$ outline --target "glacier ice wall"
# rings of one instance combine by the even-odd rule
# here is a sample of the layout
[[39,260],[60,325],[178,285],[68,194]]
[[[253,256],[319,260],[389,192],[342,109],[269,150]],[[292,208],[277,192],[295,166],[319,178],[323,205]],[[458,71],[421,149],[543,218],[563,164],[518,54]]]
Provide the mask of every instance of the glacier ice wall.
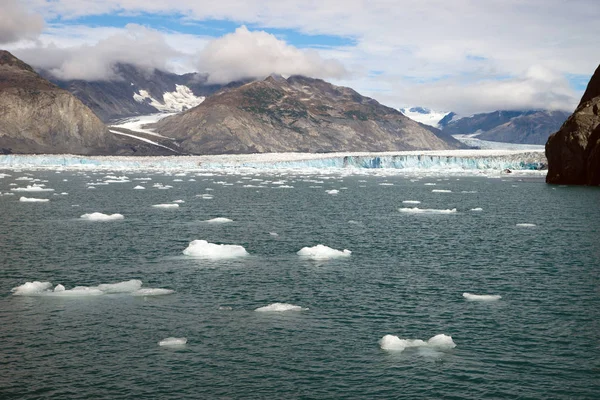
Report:
[[326,168],[349,169],[374,169],[459,171],[491,170],[498,171],[507,170],[546,170],[547,164],[543,152],[522,152],[448,151],[444,153],[436,152],[409,152],[389,154],[363,154],[357,155],[340,153],[326,154],[307,154],[295,153],[207,156],[131,157],[103,156],[49,155],[0,155],[0,168],[9,169],[22,168],[123,169],[135,170],[139,169],[154,170],[184,169],[191,170],[244,168],[257,169],[322,169]]

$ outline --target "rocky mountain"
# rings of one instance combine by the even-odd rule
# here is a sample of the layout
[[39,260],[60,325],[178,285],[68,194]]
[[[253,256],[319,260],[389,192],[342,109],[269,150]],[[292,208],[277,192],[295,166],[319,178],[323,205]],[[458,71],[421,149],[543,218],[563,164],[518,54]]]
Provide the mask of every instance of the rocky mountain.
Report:
[[474,134],[478,133],[477,138],[482,140],[523,144],[544,144],[550,134],[558,129],[568,116],[568,112],[560,111],[529,110],[531,111],[497,111],[489,113],[483,113],[458,119],[453,118],[450,122],[442,122],[442,131],[450,135],[463,134]]
[[[195,73],[180,75],[155,69],[151,71],[144,70],[129,64],[115,64],[114,71],[116,78],[109,80],[95,81],[73,80],[60,80],[47,71],[39,71],[44,77],[73,94],[96,113],[106,123],[128,117],[163,112],[179,112],[193,107],[201,103],[205,97],[223,88],[224,85],[207,84],[207,75]],[[245,82],[232,82],[229,86],[234,88]]]
[[549,166],[546,182],[559,184],[600,185],[600,65],[594,73],[580,102],[574,113],[570,116],[558,131],[550,136],[546,144],[546,154]]
[[99,118],[87,107],[71,94],[42,78],[28,65],[15,57],[7,51],[0,50],[0,152],[5,153],[55,153],[90,154],[114,154],[118,149],[119,145]]
[[209,97],[200,105],[192,109],[159,121],[155,126],[157,133],[177,139],[182,149],[193,154],[213,154],[282,152],[385,151],[429,149],[454,149],[464,147],[459,142],[443,134],[436,134],[435,128],[427,129],[406,117],[397,110],[387,107],[348,88],[335,86],[322,80],[298,76],[287,78],[271,76],[264,80],[249,83],[237,88],[221,91]]

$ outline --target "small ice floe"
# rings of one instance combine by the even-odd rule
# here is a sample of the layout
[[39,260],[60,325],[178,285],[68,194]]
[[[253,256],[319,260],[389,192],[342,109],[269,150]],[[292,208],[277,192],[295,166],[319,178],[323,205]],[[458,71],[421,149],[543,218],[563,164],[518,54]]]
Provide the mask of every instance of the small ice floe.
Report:
[[401,202],[404,204],[420,204],[421,202],[422,201],[410,200],[405,200]]
[[26,188],[20,187],[16,188],[12,188],[11,191],[22,192],[47,192],[54,191],[54,189],[42,187],[45,185],[35,185],[35,184],[31,186],[29,184]]
[[337,195],[339,192],[339,190],[333,189],[331,190],[326,190],[326,193],[332,195]]
[[483,208],[478,207],[477,208],[473,208],[469,211],[483,211]]
[[379,340],[380,348],[387,351],[401,352],[408,348],[416,347],[431,348],[439,350],[448,350],[457,346],[453,341],[452,337],[444,334],[439,334],[426,341],[418,339],[402,339],[397,336],[387,334]]
[[169,203],[165,204],[159,204],[153,205],[151,206],[155,208],[168,209],[172,209],[179,208],[179,204],[173,203]]
[[29,282],[11,289],[12,295],[25,296],[47,296],[80,297],[105,295],[124,294],[138,296],[151,296],[164,295],[174,293],[174,291],[169,289],[153,288],[142,288],[142,281],[138,280],[131,280],[122,282],[107,284],[101,284],[97,286],[76,286],[71,289],[66,289],[64,285],[58,284],[52,290],[53,284],[50,282],[38,282],[40,281]]
[[461,193],[467,194],[471,194],[478,193],[478,191],[461,191]]
[[185,203],[185,201],[183,200],[176,200],[172,201],[172,203],[181,204],[181,203]]
[[530,223],[517,223],[516,226],[519,227],[536,227],[536,224]]
[[473,294],[465,292],[462,295],[466,300],[471,301],[496,301],[502,298],[500,295],[481,295]]
[[311,247],[305,247],[298,251],[297,254],[302,257],[315,260],[322,260],[336,258],[349,257],[352,252],[346,249],[340,251],[321,244]]
[[133,189],[136,190],[145,190],[145,187],[140,185],[135,186]]
[[219,217],[203,221],[210,224],[221,224],[233,222],[231,219],[222,217]]
[[184,255],[202,258],[213,259],[229,259],[247,256],[249,254],[243,246],[237,245],[216,244],[207,242],[206,240],[193,240],[183,252]]
[[457,212],[457,208],[451,209],[423,209],[416,207],[412,207],[414,208],[399,208],[398,211],[405,213],[426,214],[452,214]]
[[124,215],[118,213],[107,215],[109,214],[105,214],[98,212],[93,212],[95,213],[90,213],[81,215],[80,218],[81,219],[89,221],[109,221],[120,220],[124,219]]
[[395,184],[391,183],[383,182],[384,183],[379,183],[380,186],[392,186]]
[[167,347],[180,347],[186,345],[188,339],[184,337],[180,338],[172,337],[168,337],[158,342],[159,347],[160,346]]
[[220,306],[219,305],[218,310],[225,311],[231,311],[234,309],[230,306]]
[[255,309],[255,311],[260,312],[277,312],[298,311],[304,311],[309,309],[305,308],[296,305],[284,303],[272,303],[272,304]]
[[214,197],[213,195],[207,194],[202,194],[200,195],[196,195],[196,197],[199,197],[203,199],[213,199]]
[[435,183],[426,183],[423,185],[428,186],[434,186],[437,184]]
[[24,197],[20,197],[19,201],[22,202],[49,202],[49,199],[33,198]]
[[450,193],[453,191],[446,189],[433,189],[432,192],[435,193]]
[[280,235],[279,234],[275,232],[269,232],[269,235],[276,237]]

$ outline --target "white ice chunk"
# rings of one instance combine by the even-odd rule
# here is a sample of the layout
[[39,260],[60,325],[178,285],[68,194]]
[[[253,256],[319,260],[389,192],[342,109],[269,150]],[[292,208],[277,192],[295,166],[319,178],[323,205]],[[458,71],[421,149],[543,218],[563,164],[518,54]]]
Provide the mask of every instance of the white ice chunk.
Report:
[[518,227],[536,227],[536,224],[528,223],[519,223],[515,225]]
[[205,240],[193,240],[189,245],[182,253],[189,256],[213,259],[228,259],[246,256],[249,254],[242,245],[230,245],[209,243]]
[[397,336],[387,334],[379,342],[381,349],[391,351],[401,352],[407,348],[414,347],[428,347],[438,349],[451,349],[457,346],[453,341],[452,337],[444,334],[439,334],[431,338],[426,342],[419,339],[402,339]]
[[144,186],[138,185],[136,186],[132,189],[139,190],[144,190],[145,188]]
[[142,281],[138,280],[130,280],[116,283],[108,284],[100,284],[97,288],[102,291],[106,293],[131,293],[136,291],[140,289],[142,285]]
[[333,189],[331,190],[326,190],[326,193],[332,195],[337,195],[339,192],[339,190]]
[[433,189],[432,192],[435,193],[449,193],[453,192],[451,190],[443,189]]
[[158,342],[159,347],[160,346],[164,346],[171,347],[184,346],[187,342],[187,338],[183,337],[183,338],[168,337]]
[[233,220],[226,218],[222,217],[219,217],[211,219],[204,221],[204,222],[212,224],[220,224],[233,222]]
[[405,200],[401,202],[404,204],[418,204],[422,203],[420,201],[412,200]]
[[483,211],[483,208],[478,207],[476,208],[471,209],[471,211]]
[[52,287],[52,282],[44,282],[34,281],[32,282],[27,282],[24,284],[17,287],[12,288],[11,291],[14,295],[20,295],[29,296],[41,294],[48,290]]
[[174,293],[174,290],[169,289],[157,288],[142,288],[132,293],[133,296],[155,296],[168,295]]
[[41,187],[44,185],[36,185],[30,186],[28,185],[27,187],[23,188],[22,187],[16,188],[12,188],[11,191],[26,192],[37,192],[54,191],[54,189],[47,188]]
[[110,215],[97,212],[93,212],[95,213],[84,214],[80,216],[81,219],[89,221],[107,221],[120,220],[124,219],[124,215],[116,213],[114,214],[110,214]]
[[301,311],[308,310],[308,308],[304,308],[296,305],[284,303],[274,303],[269,305],[257,308],[255,311],[260,312],[275,312],[296,311]]
[[159,208],[170,209],[175,208],[179,208],[179,204],[173,203],[170,203],[166,204],[160,204],[154,205],[151,207]]
[[182,204],[180,203],[185,203],[185,201],[183,200],[174,200],[173,203]]
[[296,253],[300,256],[316,260],[330,259],[332,258],[349,257],[353,253],[349,250],[345,249],[343,251],[337,250],[321,244],[311,247],[304,247]]
[[421,214],[419,213],[428,214],[447,214],[456,213],[457,209],[456,208],[452,209],[421,209],[417,207],[413,207],[415,208],[401,208],[397,209],[401,212],[406,213],[414,213]]
[[461,295],[467,300],[472,301],[495,301],[501,299],[501,295],[481,295],[473,294],[465,292]]
[[22,202],[49,202],[49,199],[32,198],[24,197],[20,197],[19,201]]

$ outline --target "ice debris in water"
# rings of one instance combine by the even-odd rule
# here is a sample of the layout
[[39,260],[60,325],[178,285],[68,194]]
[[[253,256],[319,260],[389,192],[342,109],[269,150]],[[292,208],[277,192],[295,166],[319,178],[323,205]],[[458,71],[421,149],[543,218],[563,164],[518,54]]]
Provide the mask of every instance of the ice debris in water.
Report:
[[138,185],[136,186],[132,189],[139,190],[144,190],[145,188],[144,186]]
[[22,202],[49,202],[49,199],[32,198],[24,197],[20,197],[19,201]]
[[518,227],[536,227],[536,224],[528,223],[519,223],[515,225]]
[[432,192],[435,193],[449,193],[453,192],[451,190],[443,189],[433,189]]
[[326,190],[326,193],[332,195],[337,195],[339,192],[339,190],[333,189],[331,190]]
[[159,347],[160,346],[168,346],[166,347],[175,346],[182,346],[186,344],[187,342],[187,338],[182,338],[168,337],[158,342]]
[[461,295],[467,300],[472,301],[495,301],[501,299],[501,295],[481,295],[473,294],[465,292]]
[[353,253],[349,250],[345,249],[343,251],[337,250],[321,244],[311,247],[305,247],[297,252],[298,255],[304,257],[311,259],[319,260],[344,257],[349,257]]
[[11,191],[28,192],[39,192],[50,191],[54,191],[54,189],[47,188],[41,187],[44,185],[35,185],[35,184],[32,186],[28,186],[24,188],[20,187],[16,188],[12,188]]
[[471,211],[483,211],[483,209],[479,207],[471,209]]
[[296,311],[301,311],[308,310],[308,308],[304,308],[296,305],[284,303],[272,303],[272,304],[255,309],[255,311],[260,312],[275,312]]
[[118,213],[107,215],[109,214],[105,214],[98,212],[93,212],[95,213],[84,214],[80,216],[81,219],[89,221],[107,221],[120,220],[124,219],[124,215]]
[[173,203],[170,203],[166,204],[160,204],[152,205],[152,207],[157,208],[171,209],[172,208],[179,208],[179,204]]
[[206,240],[193,240],[183,252],[184,255],[212,259],[228,259],[246,256],[249,254],[243,246],[237,245],[216,244],[207,242]]
[[226,223],[233,222],[233,220],[226,218],[222,217],[218,217],[216,218],[211,219],[204,221],[204,222],[212,224],[221,224]]
[[415,208],[399,208],[399,211],[405,213],[419,213],[440,214],[449,214],[456,213],[457,209],[456,208],[452,209],[421,209],[417,207],[413,207]]
[[169,289],[151,288],[141,288],[142,284],[141,280],[131,280],[109,284],[101,284],[97,286],[77,286],[68,290],[61,284],[56,285],[52,290],[53,286],[51,282],[38,282],[40,281],[29,282],[11,289],[12,295],[29,296],[92,296],[108,294],[127,294],[135,296],[149,296],[164,295],[174,293],[174,291]]
[[185,201],[183,200],[175,200],[171,203],[177,203],[182,204],[180,203],[185,203]]
[[412,200],[405,200],[401,202],[404,204],[418,204],[422,203],[420,201]]
[[407,348],[414,347],[432,348],[442,350],[447,350],[456,347],[456,344],[453,342],[452,337],[444,334],[439,334],[430,338],[427,342],[419,339],[402,339],[397,336],[387,334],[379,342],[381,349],[391,351],[401,352]]

